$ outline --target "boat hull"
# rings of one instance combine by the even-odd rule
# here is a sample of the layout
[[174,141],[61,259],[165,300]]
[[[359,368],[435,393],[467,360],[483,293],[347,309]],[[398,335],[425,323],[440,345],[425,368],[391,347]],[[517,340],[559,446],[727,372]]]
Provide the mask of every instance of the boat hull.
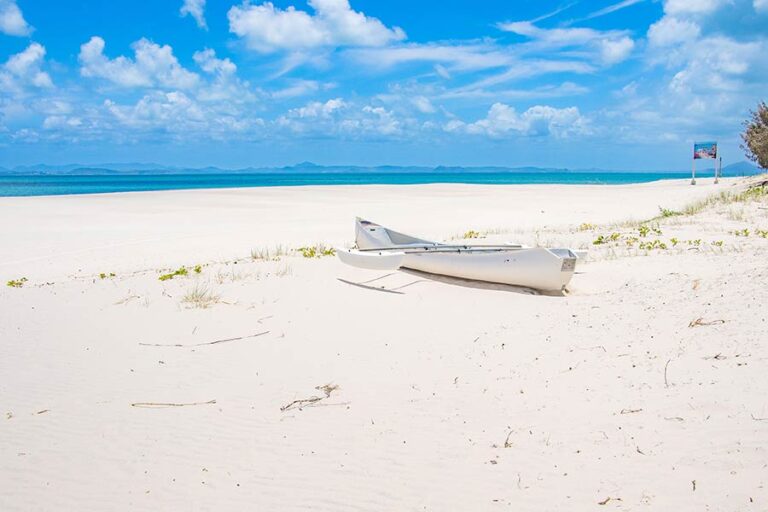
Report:
[[346,263],[361,268],[381,270],[403,268],[463,279],[511,285],[549,291],[563,290],[573,276],[578,255],[569,248],[533,248],[510,244],[494,245],[469,245],[438,243],[404,234],[366,220],[358,218],[356,222],[356,250],[342,249],[338,251],[339,258]]
[[574,272],[576,258],[574,254],[556,254],[551,250],[543,248],[531,248],[506,251],[476,251],[407,253],[402,261],[401,267],[451,277],[532,288],[549,291],[560,291],[570,282]]

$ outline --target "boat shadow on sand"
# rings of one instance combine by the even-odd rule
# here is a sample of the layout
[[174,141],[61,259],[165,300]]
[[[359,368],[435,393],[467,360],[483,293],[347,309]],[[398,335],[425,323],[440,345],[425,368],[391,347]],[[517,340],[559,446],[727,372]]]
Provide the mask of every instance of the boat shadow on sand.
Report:
[[[405,294],[404,289],[422,283],[437,282],[455,286],[492,291],[498,291],[525,295],[555,297],[564,297],[568,295],[568,291],[545,291],[524,287],[495,283],[470,280],[428,273],[410,269],[399,269],[399,272],[392,272],[367,281],[355,282],[340,278],[338,280],[346,284],[374,291],[396,294]],[[390,288],[371,284],[399,273],[407,274],[419,279]]]

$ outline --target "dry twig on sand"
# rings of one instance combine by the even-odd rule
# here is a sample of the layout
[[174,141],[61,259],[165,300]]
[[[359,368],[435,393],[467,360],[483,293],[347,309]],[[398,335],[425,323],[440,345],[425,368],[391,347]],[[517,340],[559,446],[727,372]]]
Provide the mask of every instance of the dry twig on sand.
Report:
[[262,332],[250,335],[238,337],[223,339],[208,342],[193,344],[157,344],[139,343],[140,346],[163,347],[195,347],[218,344],[228,342],[252,338],[261,336],[269,333],[269,331]]
[[669,358],[665,365],[664,370],[664,377],[665,387],[669,387],[667,376],[667,372],[668,366],[671,361]]
[[215,399],[205,402],[179,403],[169,403],[147,402],[142,402],[132,403],[130,407],[147,408],[159,408],[182,407],[188,406],[207,405],[216,404],[216,400]]
[[691,328],[699,326],[707,326],[720,324],[724,324],[726,320],[719,319],[711,321],[706,321],[701,317],[694,320],[689,323],[689,327]]
[[315,389],[323,392],[325,396],[314,396],[304,399],[295,400],[281,407],[280,410],[284,412],[296,406],[300,411],[303,406],[313,404],[330,397],[333,391],[339,390],[339,386],[334,384],[324,384],[326,385],[316,387]]

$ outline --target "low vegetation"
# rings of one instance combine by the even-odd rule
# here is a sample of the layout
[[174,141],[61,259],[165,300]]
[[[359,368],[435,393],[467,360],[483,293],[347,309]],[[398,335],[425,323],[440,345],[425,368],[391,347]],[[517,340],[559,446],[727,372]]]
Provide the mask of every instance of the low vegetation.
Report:
[[285,264],[281,264],[275,271],[275,276],[278,277],[285,277],[290,276],[293,274],[293,270],[290,264],[286,263]]
[[[675,237],[668,238],[668,241],[658,238],[648,239],[649,234],[662,235],[661,229],[656,226],[644,224],[639,226],[636,233],[623,234],[619,232],[613,232],[607,235],[600,234],[591,244],[599,246],[603,245],[614,247],[622,244],[629,248],[635,248],[646,251],[661,251],[676,247],[680,245],[686,245],[690,247],[699,247],[703,244],[703,239],[694,239],[682,240]],[[737,236],[749,236],[749,229],[744,229],[731,232]],[[711,246],[718,247],[723,247],[724,244],[723,239],[709,242]],[[768,231],[764,232],[760,231],[768,237]]]
[[768,199],[768,187],[763,186],[754,186],[738,192],[728,191],[724,191],[687,205],[683,210],[683,215],[694,215],[714,206],[757,201]]
[[20,288],[24,286],[24,284],[29,280],[25,277],[20,277],[22,278],[9,280],[7,283],[7,286],[13,288]]
[[652,250],[656,249],[661,250],[665,250],[669,247],[665,243],[658,239],[653,239],[655,240],[643,241],[638,244],[638,248],[642,250]]
[[326,256],[333,256],[337,253],[332,247],[326,246],[322,244],[315,244],[317,245],[302,247],[298,249],[304,258],[318,258]]
[[749,229],[745,228],[744,229],[736,230],[732,232],[735,236],[740,237],[749,237],[750,233]]
[[473,230],[470,230],[465,232],[462,236],[463,239],[474,239],[479,238],[481,237],[481,233],[477,231]]
[[251,259],[255,261],[279,261],[281,257],[286,256],[289,252],[286,248],[281,245],[278,245],[273,248],[263,247],[252,249],[250,255]]
[[614,232],[609,235],[600,235],[593,241],[593,245],[601,245],[606,244],[617,241],[621,239],[621,234],[617,232]]
[[116,274],[112,272],[108,273],[101,273],[99,274],[99,278],[103,280],[103,279],[112,278],[116,277]]
[[661,207],[659,207],[660,213],[660,217],[663,218],[667,218],[677,216],[682,216],[683,212],[678,211],[665,208]]
[[182,299],[182,303],[186,304],[191,308],[205,309],[219,302],[220,300],[220,295],[213,293],[207,286],[200,284],[196,284],[193,288],[186,292]]
[[188,271],[186,267],[181,267],[173,272],[160,275],[158,279],[161,281],[165,281],[174,279],[175,277],[184,276],[188,276]]

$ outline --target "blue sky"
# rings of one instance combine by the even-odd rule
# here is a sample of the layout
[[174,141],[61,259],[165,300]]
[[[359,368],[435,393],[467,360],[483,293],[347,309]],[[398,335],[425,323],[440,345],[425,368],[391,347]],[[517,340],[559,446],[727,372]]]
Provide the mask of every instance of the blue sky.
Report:
[[90,1],[0,0],[0,166],[42,163],[155,162],[168,165],[234,167],[289,164],[307,160],[323,164],[520,165],[625,169],[687,169],[693,140],[719,140],[725,163],[743,160],[737,135],[749,110],[768,95],[768,0],[608,0],[518,1],[292,0],[275,2],[220,0]]

